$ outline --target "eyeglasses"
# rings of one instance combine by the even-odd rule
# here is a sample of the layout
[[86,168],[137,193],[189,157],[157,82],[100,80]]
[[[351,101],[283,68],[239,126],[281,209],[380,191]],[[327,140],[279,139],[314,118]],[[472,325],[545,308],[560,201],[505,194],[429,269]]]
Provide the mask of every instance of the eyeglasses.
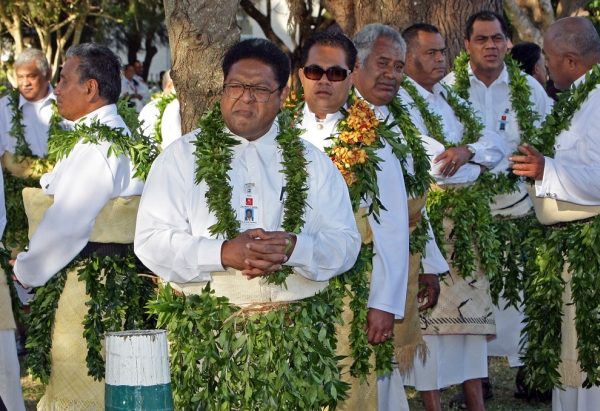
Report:
[[260,86],[252,86],[243,84],[235,83],[228,84],[224,84],[223,89],[226,95],[231,98],[236,100],[242,97],[246,89],[248,89],[251,99],[256,102],[261,103],[267,102],[270,98],[271,94],[281,90],[282,89],[277,89],[272,91],[267,88]]
[[332,67],[326,70],[321,67],[317,65],[311,65],[303,68],[303,72],[305,77],[311,80],[320,80],[325,73],[328,80],[333,82],[344,81],[352,71],[347,69]]

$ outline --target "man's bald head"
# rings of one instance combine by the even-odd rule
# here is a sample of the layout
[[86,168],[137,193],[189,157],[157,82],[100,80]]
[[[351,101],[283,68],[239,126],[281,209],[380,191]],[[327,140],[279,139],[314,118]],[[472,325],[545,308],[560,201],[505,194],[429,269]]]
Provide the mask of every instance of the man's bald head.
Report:
[[568,17],[557,21],[549,27],[544,37],[544,52],[546,56],[547,66],[557,87],[561,89],[569,88],[572,83],[588,71],[592,66],[600,61],[600,38],[591,22],[583,17]]
[[550,43],[556,52],[563,54],[571,53],[582,58],[597,58],[600,54],[600,38],[591,22],[587,18],[581,17],[569,17],[558,20],[548,28],[544,41],[544,45]]

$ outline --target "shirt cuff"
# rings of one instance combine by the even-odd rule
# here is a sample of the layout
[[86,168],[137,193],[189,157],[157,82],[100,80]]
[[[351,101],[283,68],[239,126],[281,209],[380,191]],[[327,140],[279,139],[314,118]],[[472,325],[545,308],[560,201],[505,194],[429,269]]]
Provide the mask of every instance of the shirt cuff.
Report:
[[550,182],[554,179],[556,174],[554,164],[552,159],[545,157],[545,162],[543,180],[535,180],[535,189],[537,197],[543,197],[556,198],[556,194],[551,192],[551,186]]
[[474,148],[476,152],[474,156],[469,161],[473,163],[484,163],[488,161],[489,161],[486,157],[485,152],[485,148],[483,144],[479,143],[470,143],[472,144],[468,144],[468,145],[473,147]]
[[18,267],[17,269],[18,263],[19,262],[15,260],[15,265],[11,268],[13,268],[13,273],[21,285],[25,287],[33,288],[33,286],[25,281],[22,280],[18,273]]
[[207,272],[218,271],[222,271],[225,269],[222,264],[221,254],[223,245],[226,240],[222,239],[205,239],[201,242],[198,254],[198,266],[201,267],[201,271]]
[[311,267],[311,265],[313,254],[313,243],[312,239],[310,235],[299,233],[301,234],[296,234],[296,243],[293,251],[288,261],[284,265],[296,267]]
[[380,303],[370,302],[368,304],[368,308],[372,308],[380,310],[385,312],[394,314],[397,320],[398,319],[403,319],[405,313],[404,309],[399,309],[398,307],[394,307],[390,305]]

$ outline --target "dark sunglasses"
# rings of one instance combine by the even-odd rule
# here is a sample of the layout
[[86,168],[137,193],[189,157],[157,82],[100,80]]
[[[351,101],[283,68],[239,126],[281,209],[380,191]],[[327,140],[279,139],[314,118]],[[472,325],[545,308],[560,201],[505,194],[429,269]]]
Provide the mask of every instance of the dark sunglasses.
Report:
[[328,80],[333,82],[342,81],[346,79],[351,72],[352,71],[348,69],[338,68],[332,67],[326,70],[317,65],[311,65],[303,68],[303,72],[305,77],[311,80],[320,80],[325,73]]

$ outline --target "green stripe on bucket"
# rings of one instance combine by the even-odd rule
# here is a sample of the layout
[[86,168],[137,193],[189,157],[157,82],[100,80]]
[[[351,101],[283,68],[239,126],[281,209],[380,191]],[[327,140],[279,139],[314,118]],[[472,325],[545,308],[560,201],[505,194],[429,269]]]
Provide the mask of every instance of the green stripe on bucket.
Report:
[[105,384],[105,411],[174,411],[172,396],[171,383],[148,386],[117,386]]

